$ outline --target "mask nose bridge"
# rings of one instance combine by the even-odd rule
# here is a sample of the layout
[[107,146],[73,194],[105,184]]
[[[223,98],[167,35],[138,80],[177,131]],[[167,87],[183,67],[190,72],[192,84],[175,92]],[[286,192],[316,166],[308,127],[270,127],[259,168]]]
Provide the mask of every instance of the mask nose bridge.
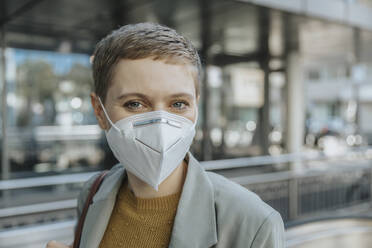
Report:
[[133,123],[133,128],[138,127],[146,125],[157,124],[167,124],[167,125],[179,128],[182,128],[182,126],[179,122],[172,120],[168,118],[162,117],[157,117],[149,119],[138,121]]

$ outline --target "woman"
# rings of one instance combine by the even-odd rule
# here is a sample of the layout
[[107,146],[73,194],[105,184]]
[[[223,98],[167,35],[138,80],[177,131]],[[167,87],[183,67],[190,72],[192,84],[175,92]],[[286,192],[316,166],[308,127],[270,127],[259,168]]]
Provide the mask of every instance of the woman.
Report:
[[[105,130],[109,146],[120,163],[112,168],[105,178],[88,211],[81,239],[80,246],[89,248],[124,247],[222,248],[263,247],[284,247],[284,233],[283,222],[279,213],[263,202],[257,195],[217,174],[206,172],[188,150],[193,140],[198,113],[200,73],[200,61],[196,50],[190,42],[170,28],[150,23],[142,23],[133,25],[126,25],[115,31],[98,43],[94,53],[93,63],[94,91],[91,95],[92,104],[100,127]],[[80,214],[90,187],[96,177],[92,177],[84,186],[78,200],[78,214]],[[47,247],[69,247],[53,241],[48,243]]]

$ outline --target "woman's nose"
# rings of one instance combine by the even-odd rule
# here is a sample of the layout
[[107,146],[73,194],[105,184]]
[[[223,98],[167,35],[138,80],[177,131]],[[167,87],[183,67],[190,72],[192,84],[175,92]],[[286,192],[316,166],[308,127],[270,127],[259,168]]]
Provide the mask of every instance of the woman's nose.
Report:
[[158,111],[162,110],[166,111],[166,107],[165,104],[159,103],[158,104],[154,104],[153,107],[152,111],[153,110],[154,111]]

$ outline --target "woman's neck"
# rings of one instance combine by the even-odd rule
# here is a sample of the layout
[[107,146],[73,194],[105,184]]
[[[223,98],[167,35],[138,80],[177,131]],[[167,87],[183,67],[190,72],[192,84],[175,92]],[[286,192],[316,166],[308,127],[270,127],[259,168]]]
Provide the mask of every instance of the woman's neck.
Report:
[[128,180],[128,184],[130,188],[133,192],[136,197],[143,198],[155,198],[169,195],[177,193],[181,191],[185,180],[188,166],[186,161],[184,159],[179,166],[158,186],[158,191],[157,191],[149,185],[128,171],[127,172]]

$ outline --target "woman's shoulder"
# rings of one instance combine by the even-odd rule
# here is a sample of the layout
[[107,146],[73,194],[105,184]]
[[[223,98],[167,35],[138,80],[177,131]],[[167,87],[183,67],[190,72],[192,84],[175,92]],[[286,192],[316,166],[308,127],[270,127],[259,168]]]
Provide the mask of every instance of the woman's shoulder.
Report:
[[[78,216],[80,216],[83,207],[86,199],[87,198],[91,188],[93,184],[98,177],[101,173],[102,172],[98,172],[92,176],[86,181],[84,183],[80,191],[77,201],[77,206]],[[120,172],[118,171],[123,167],[119,164],[117,164],[110,169],[106,175],[104,180],[106,180],[116,173]]]
[[[98,172],[92,176],[86,181],[84,183],[81,191],[80,191],[82,195],[87,194],[88,194],[94,182],[103,171],[99,172]],[[122,167],[120,164],[117,164],[111,168],[107,173],[104,180],[107,180],[107,178],[111,178],[109,177],[118,172],[119,172]]]
[[271,216],[276,215],[280,215],[276,210],[262,200],[257,194],[242,186],[222,176],[212,172],[206,172],[211,182],[213,187],[216,205],[219,210],[221,216],[227,215],[225,216],[230,219],[232,215],[235,215],[237,219],[243,219],[261,223]]
[[246,247],[247,243],[251,247],[276,247],[285,248],[284,224],[282,219],[280,213],[267,204],[255,193],[232,181],[220,175],[210,172],[206,172],[214,189],[215,203],[217,215],[217,224],[219,227],[219,238],[221,242],[229,242],[229,240],[234,240],[235,247]]

